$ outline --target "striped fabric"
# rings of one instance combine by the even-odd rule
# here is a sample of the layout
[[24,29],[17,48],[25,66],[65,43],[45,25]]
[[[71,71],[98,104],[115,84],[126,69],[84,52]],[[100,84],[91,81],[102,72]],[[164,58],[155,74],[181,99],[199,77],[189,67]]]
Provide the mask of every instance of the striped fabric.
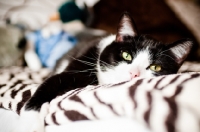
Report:
[[69,92],[51,101],[49,108],[49,112],[46,117],[45,121],[47,125],[63,125],[70,122],[74,121],[83,120],[102,120],[109,119],[117,117],[127,117],[136,120],[146,126],[154,132],[199,132],[200,128],[199,122],[200,118],[200,73],[186,73],[184,74],[180,74],[164,76],[154,78],[144,79],[136,79],[129,82],[114,85],[94,86],[89,86],[85,88],[81,89],[77,89]]
[[[148,78],[142,79],[138,78],[131,81],[113,85],[91,86],[70,91],[56,98],[49,103],[48,107],[42,107],[42,111],[48,108],[48,112],[44,118],[46,126],[61,126],[75,121],[88,120],[101,120],[114,119],[119,117],[122,118],[129,118],[138,122],[153,132],[200,132],[200,127],[199,123],[200,117],[200,72],[190,72],[192,73],[187,73],[163,76],[152,78]],[[19,113],[24,104],[34,93],[39,83],[41,83],[48,73],[48,71],[44,69],[39,72],[34,72],[27,69],[13,68],[8,69],[1,69],[0,74],[0,103],[1,107],[15,111]]]

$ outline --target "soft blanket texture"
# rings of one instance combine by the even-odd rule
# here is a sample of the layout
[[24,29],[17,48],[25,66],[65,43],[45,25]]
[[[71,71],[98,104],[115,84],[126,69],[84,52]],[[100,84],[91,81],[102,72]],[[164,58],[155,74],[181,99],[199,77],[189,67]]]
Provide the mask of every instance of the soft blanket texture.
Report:
[[[44,116],[46,131],[49,132],[56,129],[57,130],[63,131],[69,128],[75,128],[82,125],[79,129],[80,131],[84,126],[84,120],[91,120],[91,125],[100,120],[108,123],[101,125],[106,127],[106,124],[112,124],[112,127],[117,127],[114,122],[126,120],[129,124],[133,123],[133,126],[142,126],[145,131],[149,130],[155,132],[199,132],[200,128],[199,122],[200,116],[200,73],[198,72],[193,72],[191,73],[177,74],[144,79],[140,78],[135,79],[129,82],[124,82],[119,84],[96,86],[88,86],[84,88],[79,88],[68,92],[56,98],[44,107],[43,107],[41,111],[47,111]],[[0,106],[7,109],[14,111],[20,114],[20,111],[24,104],[33,94],[37,88],[38,84],[42,82],[49,72],[44,69],[39,72],[35,72],[28,69],[15,68],[3,69],[0,70]],[[134,127],[129,131],[134,131]],[[76,125],[70,122],[74,122]]]

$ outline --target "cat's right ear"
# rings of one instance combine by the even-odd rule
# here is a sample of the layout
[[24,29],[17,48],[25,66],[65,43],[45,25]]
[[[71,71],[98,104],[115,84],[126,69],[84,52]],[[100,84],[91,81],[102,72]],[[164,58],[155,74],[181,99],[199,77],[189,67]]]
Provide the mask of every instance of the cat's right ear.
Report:
[[179,40],[167,46],[169,46],[169,52],[170,50],[172,54],[173,52],[174,58],[174,60],[178,63],[176,64],[181,65],[189,54],[194,44],[194,42],[192,40],[188,39],[181,39],[183,40]]
[[138,34],[135,24],[133,20],[129,14],[128,12],[124,12],[122,16],[119,23],[116,37],[116,42],[123,42],[124,37],[127,36],[132,36],[134,37],[138,35]]

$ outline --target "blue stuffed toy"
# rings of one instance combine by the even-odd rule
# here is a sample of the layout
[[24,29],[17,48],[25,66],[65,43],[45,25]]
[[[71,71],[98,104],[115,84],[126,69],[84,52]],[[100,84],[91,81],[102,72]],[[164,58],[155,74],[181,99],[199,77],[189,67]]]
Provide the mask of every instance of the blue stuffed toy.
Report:
[[42,30],[37,31],[33,32],[27,34],[26,37],[29,42],[30,43],[34,45],[34,49],[43,67],[53,68],[55,65],[57,60],[60,58],[67,52],[77,43],[77,39],[71,35],[61,30],[55,34],[51,34],[49,37],[45,37],[42,32]]

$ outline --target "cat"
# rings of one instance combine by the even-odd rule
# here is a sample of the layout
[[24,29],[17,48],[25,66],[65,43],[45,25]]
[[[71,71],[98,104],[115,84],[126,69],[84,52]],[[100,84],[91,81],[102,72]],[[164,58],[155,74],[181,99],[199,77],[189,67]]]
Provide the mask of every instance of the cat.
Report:
[[179,40],[171,44],[164,44],[145,35],[139,35],[137,29],[133,20],[129,13],[125,12],[121,17],[117,31],[116,35],[111,35],[101,39],[96,40],[91,43],[86,47],[79,45],[79,50],[75,49],[68,53],[59,61],[60,63],[56,66],[55,71],[56,71],[63,66],[65,67],[59,73],[55,73],[40,85],[37,90],[33,96],[27,103],[24,110],[32,110],[39,111],[43,103],[50,102],[53,98],[66,92],[74,89],[83,87],[89,85],[107,84],[111,84],[129,81],[136,78],[140,78],[153,77],[162,75],[175,74],[178,70],[190,52],[193,45],[193,42],[189,39],[185,39]]

